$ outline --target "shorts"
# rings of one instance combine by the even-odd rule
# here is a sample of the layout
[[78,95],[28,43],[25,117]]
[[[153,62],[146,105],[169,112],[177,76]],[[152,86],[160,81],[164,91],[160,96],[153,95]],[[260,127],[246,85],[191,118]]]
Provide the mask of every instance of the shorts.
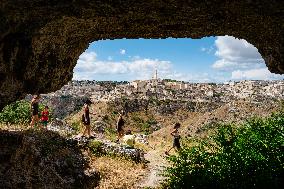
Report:
[[48,121],[46,121],[42,120],[41,122],[43,126],[47,127]]
[[83,122],[84,125],[89,126],[90,125],[90,121],[87,121]]
[[123,128],[121,127],[117,127],[117,132],[119,133],[123,132]]
[[40,113],[37,111],[32,111],[32,116],[38,115]]
[[181,147],[180,143],[179,138],[174,138],[173,144],[173,148],[174,147],[178,149],[182,148]]

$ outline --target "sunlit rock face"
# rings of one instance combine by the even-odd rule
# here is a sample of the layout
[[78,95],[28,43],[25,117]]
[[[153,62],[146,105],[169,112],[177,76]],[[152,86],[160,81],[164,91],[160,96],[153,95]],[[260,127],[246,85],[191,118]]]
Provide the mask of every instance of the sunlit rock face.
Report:
[[129,38],[165,38],[169,37],[180,38],[201,38],[206,36],[229,35],[246,40],[256,46],[264,59],[269,70],[274,73],[284,73],[284,24],[284,1],[269,0],[259,1],[244,1],[234,0],[225,2],[220,0],[207,0],[202,3],[198,1],[164,0],[126,0],[122,1],[84,0],[60,0],[56,1],[36,0],[24,0],[18,1],[0,0],[0,110],[4,105],[23,97],[27,93],[47,93],[58,89],[72,79],[73,69],[80,54],[87,48],[89,43],[97,40],[106,39]]

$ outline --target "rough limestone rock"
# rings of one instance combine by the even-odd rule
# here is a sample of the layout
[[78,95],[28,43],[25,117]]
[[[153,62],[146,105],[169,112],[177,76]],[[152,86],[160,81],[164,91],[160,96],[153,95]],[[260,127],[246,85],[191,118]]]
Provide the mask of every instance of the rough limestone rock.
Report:
[[188,1],[180,0],[126,0],[122,1],[110,0],[30,0],[0,0],[0,109],[5,105],[17,99],[22,98],[28,93],[45,93],[56,90],[72,79],[73,69],[79,56],[88,46],[91,42],[104,39],[135,38],[165,38],[169,37],[178,38],[201,38],[206,36],[229,35],[246,40],[257,48],[264,59],[269,70],[274,73],[284,73],[284,1],[276,0],[264,0],[260,1],[246,0],[233,0],[229,1],[219,0]]
[[144,155],[145,154],[143,150],[137,148],[133,148],[129,146],[122,144],[115,143],[105,139],[99,138],[90,139],[83,137],[79,137],[81,138],[76,138],[70,139],[70,141],[75,142],[76,142],[79,147],[82,148],[88,149],[96,155],[108,155],[125,158],[136,162],[137,163],[146,163],[146,161]]
[[93,123],[93,127],[96,132],[99,133],[103,134],[105,131],[107,127],[107,123],[106,123],[103,121],[96,121]]
[[39,132],[33,132],[29,131],[23,132],[16,132],[0,131],[0,188],[10,189],[19,188],[46,188],[50,189],[73,188],[93,188],[98,185],[100,177],[98,172],[88,167],[88,159],[84,156],[76,145],[71,143],[54,132],[47,131],[43,133]]

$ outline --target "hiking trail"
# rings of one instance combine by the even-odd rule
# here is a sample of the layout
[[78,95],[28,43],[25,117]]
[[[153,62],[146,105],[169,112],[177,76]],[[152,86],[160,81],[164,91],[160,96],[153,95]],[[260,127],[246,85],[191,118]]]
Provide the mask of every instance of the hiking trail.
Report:
[[166,159],[156,150],[152,150],[145,154],[145,159],[149,161],[148,167],[149,171],[149,172],[145,178],[143,179],[139,185],[139,187],[144,188],[146,187],[153,188],[157,187],[164,179],[164,177],[159,174],[163,172],[164,167],[162,166],[166,166],[168,164]]

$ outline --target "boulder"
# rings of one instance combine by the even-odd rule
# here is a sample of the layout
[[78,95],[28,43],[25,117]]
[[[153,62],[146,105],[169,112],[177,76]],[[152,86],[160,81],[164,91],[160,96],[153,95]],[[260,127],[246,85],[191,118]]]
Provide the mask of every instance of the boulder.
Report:
[[104,133],[107,126],[107,124],[103,121],[96,121],[93,123],[93,127],[94,131],[97,131],[95,132],[103,134]]

